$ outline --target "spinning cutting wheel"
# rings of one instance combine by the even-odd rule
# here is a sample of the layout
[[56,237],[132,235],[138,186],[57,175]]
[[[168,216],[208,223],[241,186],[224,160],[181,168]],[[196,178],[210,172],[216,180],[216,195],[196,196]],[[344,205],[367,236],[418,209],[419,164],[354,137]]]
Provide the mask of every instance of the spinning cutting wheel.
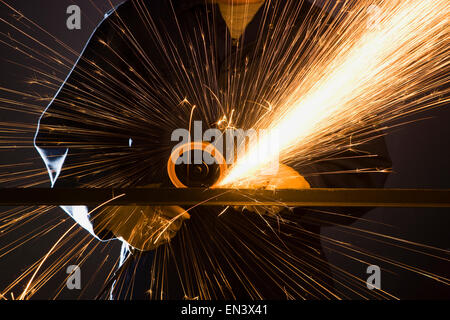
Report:
[[174,186],[178,188],[199,187],[211,187],[224,176],[227,166],[226,162],[221,152],[210,143],[202,142],[190,142],[176,148],[172,153],[167,164],[167,169],[169,177]]

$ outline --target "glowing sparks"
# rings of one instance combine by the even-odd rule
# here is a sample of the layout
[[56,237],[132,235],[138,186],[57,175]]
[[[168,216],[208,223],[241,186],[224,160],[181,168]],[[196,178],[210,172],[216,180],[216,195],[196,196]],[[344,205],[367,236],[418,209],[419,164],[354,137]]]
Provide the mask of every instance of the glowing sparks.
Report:
[[[413,112],[444,103],[438,96],[449,91],[441,88],[448,80],[448,1],[440,0],[409,1],[377,0],[381,10],[369,10],[380,14],[375,25],[368,24],[367,1],[339,1],[343,8],[331,8],[336,18],[334,24],[329,21],[324,11],[306,15],[303,23],[291,38],[285,32],[298,21],[302,1],[292,1],[292,6],[281,6],[291,1],[270,1],[280,12],[280,22],[271,26],[271,34],[259,33],[254,57],[236,57],[237,63],[231,62],[223,84],[219,84],[216,61],[208,52],[219,36],[208,26],[198,26],[198,39],[189,39],[182,30],[171,39],[152,17],[144,1],[136,0],[133,4],[146,35],[144,43],[139,43],[126,21],[114,13],[110,16],[112,23],[134,55],[130,61],[121,55],[120,48],[100,38],[102,57],[110,56],[108,63],[81,58],[77,71],[85,86],[65,84],[67,95],[58,98],[63,110],[52,114],[55,119],[94,124],[93,128],[65,127],[47,129],[80,134],[80,141],[58,141],[89,155],[73,164],[66,164],[68,176],[82,177],[94,173],[101,173],[88,186],[130,187],[137,178],[165,167],[170,147],[162,146],[129,152],[131,147],[138,148],[139,140],[156,141],[162,132],[170,133],[172,128],[190,127],[195,115],[207,123],[221,128],[268,129],[269,134],[250,149],[231,171],[221,185],[241,186],[255,171],[265,169],[279,151],[281,160],[292,158],[306,162],[343,149],[356,150],[363,130],[380,135],[375,128]],[[297,215],[273,216],[259,215],[250,222],[248,214],[239,215],[229,207],[217,212],[210,212],[199,204],[185,211],[203,216],[187,225],[177,235],[182,241],[156,249],[149,298],[165,298],[168,280],[176,273],[167,273],[168,265],[176,264],[186,297],[205,299],[234,297],[232,279],[239,278],[249,297],[259,299],[265,296],[241,267],[253,262],[257,272],[274,283],[273,290],[281,289],[288,298],[303,298],[306,291],[312,298],[397,298],[390,293],[379,290],[367,292],[365,283],[347,270],[332,265],[338,287],[335,293],[323,280],[329,278],[328,264],[316,249],[308,246],[312,239],[321,240],[324,248],[347,259],[364,263],[375,260],[449,285],[449,280],[438,273],[388,258],[339,237],[334,239],[308,231],[303,225],[339,216],[349,220],[347,215],[330,212],[304,217],[300,224]],[[6,288],[1,288],[0,297],[31,299],[57,272],[63,272],[67,262],[77,256],[83,263],[99,246],[105,257],[98,270],[116,253],[104,254],[105,247],[114,250],[113,244],[95,242],[93,237],[73,238],[81,231],[63,221],[47,221],[31,232],[22,233],[20,228],[39,217],[45,218],[50,208],[39,207],[5,211],[0,214],[0,237],[19,235],[0,249],[0,259],[32,240],[54,232],[59,225],[68,229],[42,258],[30,263]],[[56,93],[79,54],[6,3],[0,0],[25,27],[0,19],[16,36],[0,32],[0,43],[33,60],[34,64],[28,66],[13,62],[34,74],[26,82]],[[447,262],[448,251],[354,227],[339,227],[338,231]],[[0,88],[7,97],[0,97],[0,109],[34,115],[41,114],[43,105],[51,101],[50,95],[42,97],[32,91]],[[47,172],[40,168],[31,171],[29,162],[1,165],[0,184],[32,186],[48,183]],[[5,120],[0,123],[0,149],[10,152],[20,148],[32,148],[31,137],[35,130],[35,123],[12,123]],[[178,215],[150,231],[153,242],[163,239],[165,231],[177,222]],[[122,141],[123,148],[101,157],[95,156],[100,148],[110,151],[111,145],[100,143],[104,139],[110,141]],[[144,49],[150,41],[167,60],[154,62]],[[238,73],[240,58],[247,63],[252,58],[253,71]],[[283,139],[275,150],[265,145],[277,134]],[[165,65],[172,78],[165,76],[155,63]],[[114,133],[116,129],[137,134],[135,141],[129,135]],[[258,153],[259,163],[246,161]],[[131,286],[119,287],[118,292],[132,290]],[[184,48],[188,60],[181,57]],[[313,250],[303,251],[304,244]],[[375,221],[359,219],[367,224]],[[34,98],[34,103],[23,101]]]
[[[405,107],[402,93],[408,92],[411,99],[431,89],[438,89],[442,82],[436,75],[436,70],[448,69],[448,60],[443,59],[443,55],[446,50],[445,42],[448,37],[448,23],[449,9],[447,1],[393,1],[385,4],[380,17],[380,23],[376,29],[364,28],[358,31],[351,27],[351,32],[359,31],[355,36],[346,31],[341,37],[345,45],[337,47],[331,53],[332,60],[325,59],[319,63],[327,65],[321,72],[316,73],[320,66],[309,73],[306,79],[298,83],[299,87],[284,103],[270,119],[268,135],[253,146],[220,183],[219,186],[233,185],[238,186],[254,178],[255,173],[277,156],[276,151],[288,157],[287,153],[300,152],[304,149],[316,154],[315,145],[318,150],[322,139],[334,131],[355,130],[363,124],[367,126],[382,122],[385,118]],[[277,149],[267,147],[271,142],[274,135],[280,137]],[[363,10],[360,17],[351,17],[361,24],[365,14]],[[256,163],[248,160],[255,153],[259,155]],[[273,150],[273,153],[259,152],[260,149]],[[311,87],[307,93],[303,91],[304,86]]]

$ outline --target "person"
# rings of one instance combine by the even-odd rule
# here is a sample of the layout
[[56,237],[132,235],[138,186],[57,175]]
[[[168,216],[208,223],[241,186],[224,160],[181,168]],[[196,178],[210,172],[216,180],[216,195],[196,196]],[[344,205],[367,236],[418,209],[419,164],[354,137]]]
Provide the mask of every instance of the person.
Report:
[[[248,128],[267,111],[260,106],[280,95],[280,84],[288,84],[296,70],[291,62],[309,55],[300,44],[306,40],[311,48],[318,45],[318,29],[312,33],[302,26],[314,23],[328,23],[330,18],[319,8],[306,1],[224,0],[209,1],[200,0],[129,0],[111,10],[96,29],[68,77],[41,117],[34,144],[47,166],[52,187],[152,187],[171,186],[165,167],[172,148],[171,133],[177,128],[187,128],[195,118],[208,125],[214,124],[225,115],[239,128]],[[102,241],[120,238],[123,242],[121,264],[126,260],[111,292],[112,299],[239,299],[336,298],[331,271],[321,246],[320,229],[323,225],[349,224],[366,212],[363,208],[334,209],[340,214],[328,214],[324,211],[301,208],[284,209],[277,214],[262,214],[250,208],[197,207],[99,206],[67,206],[61,207],[87,230]],[[362,171],[355,173],[356,168],[391,168],[384,138],[369,139],[360,147],[373,156],[353,150],[343,151],[339,157],[328,161],[286,162],[271,183],[274,188],[344,187],[382,187],[388,174]],[[172,221],[163,233],[157,233],[168,221]]]

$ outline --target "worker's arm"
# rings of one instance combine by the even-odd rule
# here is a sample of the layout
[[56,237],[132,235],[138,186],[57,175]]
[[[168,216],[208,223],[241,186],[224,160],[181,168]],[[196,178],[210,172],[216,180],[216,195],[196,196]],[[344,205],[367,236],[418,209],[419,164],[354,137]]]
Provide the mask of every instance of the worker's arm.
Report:
[[[312,188],[383,188],[387,178],[392,167],[392,163],[388,151],[384,137],[379,137],[344,152],[338,154],[330,160],[318,160],[309,165],[296,165],[294,162],[290,165],[303,175]],[[334,225],[345,225],[353,223],[356,218],[360,217],[371,209],[370,207],[334,207],[312,208],[306,209],[299,207],[294,209],[295,213],[300,214],[304,216],[304,220],[319,226]]]
[[[249,181],[248,186],[254,188],[273,189],[340,188],[379,188],[383,187],[392,165],[388,153],[384,138],[377,138],[359,146],[341,153],[331,160],[316,161],[306,165],[292,161],[280,165],[276,173],[264,179],[257,176],[254,181]],[[301,215],[306,222],[322,226],[338,224],[342,225],[349,224],[372,208],[364,207],[324,207],[308,208],[298,207],[293,209],[297,215]],[[261,214],[277,214],[286,208],[279,206],[246,206],[247,210]]]
[[[120,156],[132,153],[130,135],[116,123],[126,118],[123,108],[132,96],[126,92],[134,87],[129,83],[133,76],[133,53],[130,44],[120,30],[121,19],[128,17],[133,6],[128,2],[108,14],[93,33],[79,58],[63,84],[41,117],[34,143],[48,171],[52,188],[97,187],[122,187],[121,182],[134,178],[125,175],[119,183],[116,177],[118,172],[128,173],[130,164],[122,164]],[[134,247],[143,250],[151,249],[171,238],[180,227],[183,220],[190,216],[178,207],[159,208],[155,207],[102,207],[99,202],[98,207],[78,206],[61,206],[78,224],[102,241],[120,237]],[[148,236],[151,229],[155,229],[156,236]]]
[[[83,179],[77,174],[83,170],[75,170],[76,166],[86,164],[93,153],[93,149],[88,146],[89,140],[89,134],[96,136],[91,131],[95,131],[95,127],[90,123],[92,116],[88,111],[82,116],[83,110],[89,110],[89,103],[95,103],[93,79],[93,74],[88,74],[95,71],[92,63],[97,63],[100,69],[104,64],[97,58],[102,55],[110,56],[106,48],[100,46],[99,40],[108,38],[110,26],[108,22],[108,17],[105,16],[90,38],[82,53],[57,93],[40,118],[34,141],[35,147],[45,163],[50,179],[51,187],[75,187],[82,186],[87,179]],[[61,206],[75,221],[92,234],[100,238],[105,239],[111,236],[111,234],[96,235],[93,225],[86,206]],[[91,95],[93,100],[88,100]]]

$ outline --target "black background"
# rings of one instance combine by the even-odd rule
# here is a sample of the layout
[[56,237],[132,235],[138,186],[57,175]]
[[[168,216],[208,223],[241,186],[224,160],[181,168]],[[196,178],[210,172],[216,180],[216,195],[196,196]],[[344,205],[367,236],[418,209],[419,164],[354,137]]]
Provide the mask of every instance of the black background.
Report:
[[[388,146],[393,162],[394,173],[390,176],[386,187],[425,188],[450,188],[450,125],[450,109],[445,106],[421,114],[410,119],[429,118],[390,131],[387,138]],[[8,3],[78,52],[82,49],[96,24],[101,20],[103,15],[92,5],[91,1],[45,0],[7,0]],[[421,209],[401,208],[395,209],[381,208],[370,211],[364,218],[382,222],[391,226],[376,224],[368,224],[361,220],[351,226],[369,230],[448,250],[450,246],[449,228],[450,224],[450,209]],[[450,297],[449,287],[433,280],[393,266],[381,261],[366,261],[378,265],[383,269],[381,287],[386,291],[404,299],[427,298],[441,299]],[[355,244],[377,254],[445,276],[449,277],[450,263],[437,259],[341,232],[342,229],[332,227],[321,230],[323,235],[346,242]],[[68,221],[47,235],[35,239],[5,256],[0,257],[0,292],[27,267],[45,254],[72,223]],[[33,72],[13,64],[9,60],[29,66],[33,65],[34,61],[0,43],[0,86],[25,92],[31,92],[52,96],[56,90],[29,85],[24,81],[33,76]],[[25,148],[13,148],[0,150],[0,165],[29,162],[30,168],[40,168],[44,172],[44,167],[32,145],[33,134],[31,130],[23,135],[30,144]],[[325,250],[330,263],[344,269],[362,279],[367,279],[365,265],[336,253],[331,250]],[[84,286],[111,249],[111,255],[118,255],[120,246],[117,240],[105,252],[101,252],[103,243],[95,254],[91,255],[82,270],[82,281]],[[0,109],[0,122],[18,122],[36,126],[39,114],[28,114]],[[72,4],[80,5],[82,12],[82,30],[67,30],[66,25],[66,8]],[[63,269],[43,287],[34,297],[40,299],[50,299],[64,280],[66,275]],[[104,268],[82,293],[81,298],[93,298],[105,280],[105,271],[112,266],[113,259],[109,259]],[[59,220],[67,218],[61,210],[53,210],[37,221],[30,223],[19,231],[22,235],[46,221]],[[62,290],[59,298],[72,299],[80,297],[80,291]],[[108,0],[94,0],[95,5],[104,13],[112,7]],[[0,238],[0,247],[5,245],[18,238],[19,234],[15,233]],[[11,11],[0,3],[0,18],[10,20]],[[12,32],[11,28],[0,21],[0,32],[5,33]],[[1,91],[1,97],[18,100],[17,96]],[[88,233],[81,231],[79,236],[73,237],[74,244]],[[441,253],[446,259],[450,258],[448,254]],[[48,38],[41,32],[43,41]],[[115,0],[110,2],[116,4],[122,1]],[[34,44],[22,37],[27,44]],[[5,169],[0,169],[2,174],[6,174]],[[42,110],[47,106],[42,102]],[[69,56],[74,60],[76,56]]]

